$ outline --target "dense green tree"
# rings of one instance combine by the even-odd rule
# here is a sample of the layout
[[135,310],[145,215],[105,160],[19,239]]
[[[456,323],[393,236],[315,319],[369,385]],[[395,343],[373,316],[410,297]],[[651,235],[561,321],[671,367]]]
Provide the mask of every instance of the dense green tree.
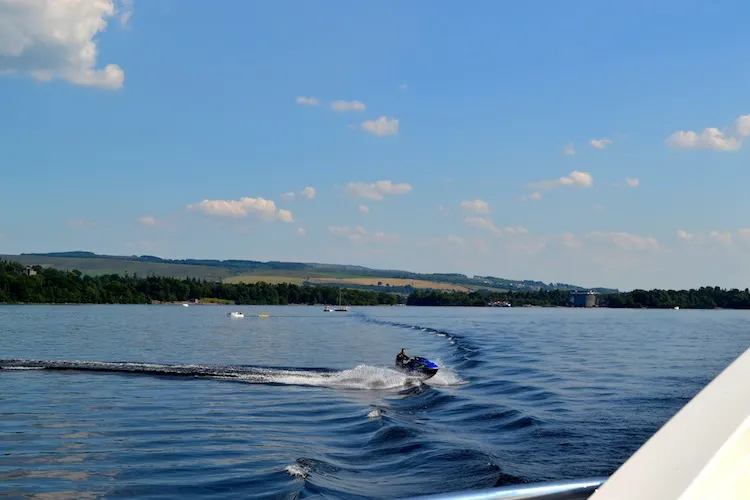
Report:
[[[145,304],[155,302],[186,301],[192,299],[219,299],[241,304],[269,305],[338,303],[340,288],[331,286],[257,283],[251,284],[233,284],[187,278],[183,279],[165,277],[109,274],[92,277],[77,271],[63,271],[38,266],[26,267],[16,262],[0,261],[0,303],[112,303]],[[601,294],[596,298],[599,306],[615,308],[656,308],[711,309],[715,308],[738,309],[750,309],[750,289],[724,289],[717,287],[702,287],[688,290],[637,289],[629,292]],[[555,289],[528,291],[489,292],[485,290],[468,292],[408,288],[407,304],[419,306],[487,306],[489,302],[506,301],[515,306],[571,306],[570,291]],[[341,289],[342,303],[353,305],[393,305],[405,302],[401,295],[380,291],[353,289]]]
[[[151,276],[144,277],[110,274],[92,277],[77,271],[64,271],[41,267],[27,268],[16,262],[0,261],[0,303],[95,303],[148,304],[154,301],[169,302],[211,298],[231,301],[237,304],[269,305],[339,303],[339,288],[330,286],[315,286],[288,284],[271,284],[267,283],[239,284]],[[343,289],[341,293],[342,303],[353,305],[371,305],[404,303],[400,296],[383,292]]]

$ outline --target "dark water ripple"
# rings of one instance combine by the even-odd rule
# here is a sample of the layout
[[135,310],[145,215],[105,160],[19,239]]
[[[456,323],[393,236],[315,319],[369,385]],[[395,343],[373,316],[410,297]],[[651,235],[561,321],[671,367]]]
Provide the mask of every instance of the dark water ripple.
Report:
[[[245,320],[227,319],[225,307],[52,306],[0,307],[0,496],[68,498],[193,498],[393,498],[544,480],[610,475],[644,441],[747,346],[746,313],[730,311],[630,311],[533,309],[358,308],[348,315],[327,315],[315,307],[245,308]],[[390,368],[400,347],[437,361],[442,370],[428,382],[407,377]],[[271,313],[268,319],[251,318],[259,312]]]

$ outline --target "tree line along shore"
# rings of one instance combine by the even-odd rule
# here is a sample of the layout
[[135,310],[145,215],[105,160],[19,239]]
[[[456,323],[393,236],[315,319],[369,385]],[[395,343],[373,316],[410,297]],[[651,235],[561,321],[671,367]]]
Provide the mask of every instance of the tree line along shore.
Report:
[[[486,307],[493,303],[508,303],[515,307],[522,306],[571,307],[571,292],[564,290],[545,290],[522,292],[473,291],[467,292],[425,289],[416,289],[406,296],[393,293],[341,288],[336,286],[256,283],[226,283],[189,278],[185,279],[154,276],[145,277],[110,274],[95,276],[86,275],[78,271],[67,271],[38,266],[29,267],[13,261],[0,261],[0,303],[75,304],[143,304],[198,301],[205,303],[225,303],[251,305],[337,304],[340,292],[342,304],[357,306],[383,305],[444,306]],[[688,290],[642,290],[596,295],[596,306],[613,308],[750,309],[750,290],[730,289],[709,286]]]

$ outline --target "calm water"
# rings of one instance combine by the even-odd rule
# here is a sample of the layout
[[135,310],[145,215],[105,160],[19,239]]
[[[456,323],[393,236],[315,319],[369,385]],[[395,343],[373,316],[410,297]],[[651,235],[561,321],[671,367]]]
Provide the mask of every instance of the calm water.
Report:
[[[661,311],[510,308],[355,308],[349,313],[325,313],[319,307],[125,306],[4,306],[0,308],[0,366],[24,366],[7,359],[42,360],[41,366],[73,367],[77,370],[0,369],[0,496],[17,498],[46,493],[52,498],[144,497],[163,498],[219,497],[224,498],[394,498],[522,482],[609,475],[684,404],[750,344],[749,313],[733,311]],[[437,361],[442,367],[437,376],[421,384],[389,369],[400,347]],[[246,312],[244,320],[226,317],[234,309]]]

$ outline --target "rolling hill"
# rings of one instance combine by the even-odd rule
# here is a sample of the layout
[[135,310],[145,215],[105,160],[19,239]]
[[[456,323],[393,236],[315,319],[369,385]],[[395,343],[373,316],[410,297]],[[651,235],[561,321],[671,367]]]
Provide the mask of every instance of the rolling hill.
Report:
[[602,293],[617,293],[616,289],[598,287],[591,288],[561,283],[547,283],[529,280],[514,280],[489,276],[470,276],[454,273],[416,273],[407,271],[375,269],[353,265],[268,261],[193,259],[166,259],[150,255],[136,256],[103,255],[84,251],[45,253],[26,253],[18,255],[0,255],[0,259],[20,262],[25,265],[51,266],[58,269],[77,270],[90,275],[113,274],[128,274],[164,276],[228,282],[255,282],[264,281],[270,283],[323,284],[351,288],[406,293],[416,288],[468,291],[479,290],[499,290],[526,291],[559,289],[564,290],[591,290]]

